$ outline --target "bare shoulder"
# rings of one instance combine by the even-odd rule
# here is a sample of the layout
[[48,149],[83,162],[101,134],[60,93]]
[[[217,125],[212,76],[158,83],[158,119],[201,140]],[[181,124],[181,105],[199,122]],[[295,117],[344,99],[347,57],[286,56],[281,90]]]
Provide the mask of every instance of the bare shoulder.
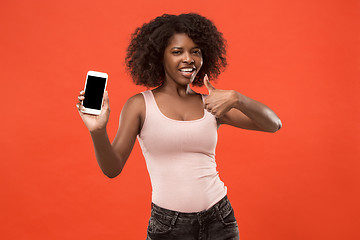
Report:
[[140,114],[143,112],[145,112],[145,101],[143,96],[141,93],[137,93],[139,94],[134,95],[127,100],[123,108],[123,111],[127,111],[129,110],[133,112],[133,113]]
[[131,97],[127,100],[126,104],[137,105],[144,105],[145,107],[145,101],[142,93],[137,93],[139,94],[136,94]]
[[131,121],[138,122],[140,128],[140,130],[144,122],[146,111],[145,101],[143,95],[139,93],[129,98],[123,107],[120,118],[120,120],[123,118],[128,119]]
[[123,107],[120,115],[118,131],[112,144],[114,147],[117,153],[127,159],[133,147],[136,137],[139,133],[141,129],[143,122],[143,114],[145,114],[145,103],[144,99],[141,94],[136,94],[127,100]]

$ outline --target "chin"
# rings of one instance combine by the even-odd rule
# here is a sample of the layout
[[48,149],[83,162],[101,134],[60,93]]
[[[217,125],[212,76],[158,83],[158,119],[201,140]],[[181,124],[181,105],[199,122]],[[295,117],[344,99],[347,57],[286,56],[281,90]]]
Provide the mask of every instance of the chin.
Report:
[[185,78],[181,78],[181,79],[178,80],[180,81],[176,81],[181,85],[187,85],[192,83],[192,79]]

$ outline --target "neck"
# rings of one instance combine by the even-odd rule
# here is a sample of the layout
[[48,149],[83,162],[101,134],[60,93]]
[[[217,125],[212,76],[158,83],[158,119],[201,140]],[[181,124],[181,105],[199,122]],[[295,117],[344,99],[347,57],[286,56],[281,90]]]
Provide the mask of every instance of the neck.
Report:
[[166,81],[166,79],[164,82],[158,89],[162,91],[167,92],[173,95],[184,96],[192,94],[196,93],[190,88],[190,84],[184,85],[180,85],[170,81]]

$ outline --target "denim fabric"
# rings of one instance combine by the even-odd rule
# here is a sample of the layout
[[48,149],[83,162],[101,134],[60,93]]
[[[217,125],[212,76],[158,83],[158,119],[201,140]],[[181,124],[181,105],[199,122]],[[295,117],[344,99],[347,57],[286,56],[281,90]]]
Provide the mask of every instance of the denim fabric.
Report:
[[147,240],[161,240],[165,239],[175,240],[179,239],[184,240],[239,240],[239,229],[235,218],[233,209],[226,195],[225,197],[209,209],[200,212],[192,213],[186,213],[178,212],[162,208],[152,203],[151,215],[147,231]]

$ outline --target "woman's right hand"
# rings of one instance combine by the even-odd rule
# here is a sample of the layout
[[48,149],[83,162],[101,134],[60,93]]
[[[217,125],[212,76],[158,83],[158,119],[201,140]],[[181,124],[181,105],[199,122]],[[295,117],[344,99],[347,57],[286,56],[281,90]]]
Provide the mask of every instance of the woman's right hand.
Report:
[[80,110],[84,109],[83,102],[85,93],[83,89],[79,94],[78,98],[79,102],[76,104],[79,114],[89,131],[92,132],[105,131],[106,127],[109,117],[110,112],[109,99],[107,91],[104,92],[103,99],[104,97],[102,108],[100,115],[95,115],[84,113]]

